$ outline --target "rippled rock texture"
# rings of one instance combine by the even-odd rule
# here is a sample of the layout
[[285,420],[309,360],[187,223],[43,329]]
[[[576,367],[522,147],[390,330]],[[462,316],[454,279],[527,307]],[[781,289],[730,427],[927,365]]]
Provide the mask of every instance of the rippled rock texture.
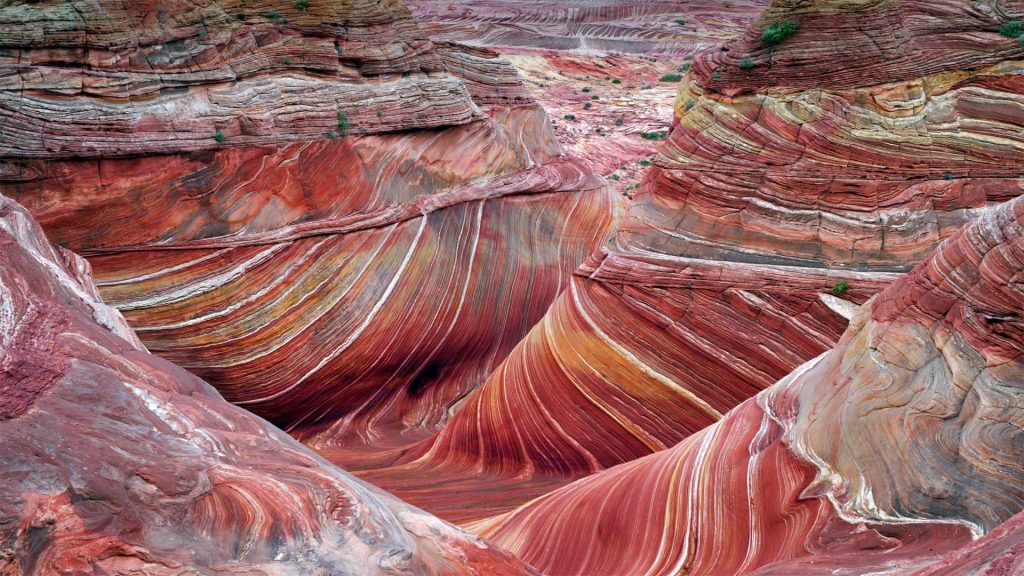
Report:
[[[466,524],[488,517],[512,500],[475,491],[479,512],[453,500],[439,507],[437,494],[421,494],[415,479],[422,469],[516,479],[522,502],[559,484],[673,446],[837,343],[858,305],[919,262],[943,240],[972,219],[1022,192],[1020,168],[1024,163],[1024,88],[1019,61],[1009,59],[1024,50],[996,32],[1007,15],[978,4],[891,3],[853,4],[777,2],[740,39],[696,58],[692,73],[682,82],[673,129],[611,240],[583,265],[546,315],[438,435],[396,458],[395,479],[383,471],[367,477],[443,516]],[[897,17],[908,23],[908,46],[945,37],[949,50],[920,51],[918,60],[895,60],[880,46],[862,74],[826,64],[841,60],[843,35]],[[786,18],[800,20],[798,33],[769,52],[777,63],[762,70],[722,69],[719,62],[745,52],[771,22]],[[953,21],[972,40],[969,51],[947,34]],[[739,85],[745,73],[762,75],[754,90]],[[801,66],[820,72],[811,86],[800,73]]]
[[3,140],[0,190],[26,204],[55,241],[89,257],[104,300],[120,310],[150,350],[203,377],[229,399],[304,437],[376,447],[409,443],[437,429],[460,399],[481,383],[541,316],[575,269],[606,235],[619,207],[610,190],[585,164],[564,155],[547,119],[509,63],[490,50],[428,41],[399,2],[253,2],[8,4],[0,8],[0,65],[9,81],[0,88]]
[[[967,573],[1012,574],[1020,564],[1019,518],[1013,517],[1024,509],[1024,355],[1024,293],[1018,280],[1024,265],[1024,199],[1017,199],[984,216],[944,243],[928,260],[884,290],[860,309],[836,349],[808,362],[775,385],[737,407],[724,418],[672,448],[586,478],[477,527],[489,537],[547,574],[704,574]],[[987,533],[1009,519],[1009,524],[974,543],[970,537]]]
[[0,574],[481,574],[529,574],[531,570],[508,555],[342,472],[267,422],[223,400],[213,388],[191,374],[147,352],[117,311],[103,304],[89,276],[89,264],[70,252],[51,246],[25,209],[0,195],[0,497]]

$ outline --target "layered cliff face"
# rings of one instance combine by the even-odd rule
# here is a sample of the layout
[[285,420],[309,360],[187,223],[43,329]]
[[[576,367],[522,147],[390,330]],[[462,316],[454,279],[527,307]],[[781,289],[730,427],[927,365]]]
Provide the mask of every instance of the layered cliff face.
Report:
[[259,418],[227,402],[207,383],[146,351],[117,312],[103,303],[89,277],[89,264],[66,250],[52,247],[24,209],[0,195],[0,469],[0,574],[94,573],[99,574],[527,574],[533,571],[508,555],[346,474]]
[[2,61],[8,81],[0,86],[3,141],[0,190],[25,204],[57,242],[90,257],[104,300],[121,310],[150,350],[203,377],[233,401],[301,435],[376,446],[406,443],[436,429],[456,401],[480,384],[544,312],[576,267],[606,234],[618,206],[605,184],[582,163],[564,155],[544,115],[508,62],[490,51],[428,41],[399,2],[315,2],[69,3],[59,7],[17,3],[0,7]]
[[[808,362],[775,385],[737,407],[722,420],[672,448],[584,479],[477,527],[546,574],[739,574],[833,574],[837,571],[903,573],[1011,573],[1019,563],[1019,514],[1024,507],[1024,387],[1024,324],[1020,315],[1024,302],[1019,277],[1024,265],[1024,199],[1015,200],[984,216],[944,243],[930,258],[863,306],[835,350]],[[1003,528],[972,544],[971,540],[1010,520]]]
[[[856,308],[965,223],[1022,191],[1024,92],[1018,62],[1009,59],[1024,49],[996,32],[1008,14],[981,6],[892,3],[846,5],[777,3],[737,41],[697,57],[691,75],[682,83],[674,128],[610,242],[582,266],[551,309],[439,434],[393,460],[399,466],[367,477],[454,520],[468,523],[494,514],[515,499],[536,496],[556,485],[667,448],[718,420],[729,410],[836,344]],[[907,50],[943,39],[949,49],[916,50],[917,58],[893,60],[890,46],[857,55],[864,74],[828,64],[841,59],[845,35],[896,18],[908,23]],[[517,479],[518,496],[475,494],[480,510],[467,509],[464,482],[453,481],[461,500],[419,493],[416,477],[424,469],[469,477]],[[770,49],[750,50],[773,22],[799,20],[796,34]],[[968,30],[969,47],[950,37],[951,21]],[[813,85],[801,74],[816,71]]]

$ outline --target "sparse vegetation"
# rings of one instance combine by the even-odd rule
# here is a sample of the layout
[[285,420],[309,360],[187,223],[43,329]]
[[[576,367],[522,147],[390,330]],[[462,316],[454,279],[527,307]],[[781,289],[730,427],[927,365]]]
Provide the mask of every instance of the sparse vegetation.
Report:
[[999,32],[1002,36],[1009,38],[1017,38],[1024,35],[1024,24],[1020,21],[1015,20],[1011,21],[1007,21],[1000,27]]
[[763,44],[770,46],[776,46],[795,35],[799,29],[799,22],[795,20],[783,20],[774,22],[766,27],[762,33],[761,39]]
[[226,136],[222,131],[218,130],[217,130],[214,135],[213,137],[216,143],[222,143],[226,140]]
[[743,70],[747,71],[751,70],[756,66],[751,58],[747,57],[740,62],[739,67]]
[[672,83],[679,82],[683,77],[679,74],[670,73],[662,76],[660,79],[661,82],[670,82]]
[[337,135],[336,134],[334,130],[330,130],[326,133],[328,139],[335,139]]
[[377,109],[376,111],[376,115],[378,118],[382,118],[384,114],[382,110],[381,109]]
[[668,136],[668,132],[642,132],[639,137],[649,140],[655,140],[666,139]]
[[296,0],[294,4],[294,7],[299,10],[304,10],[308,8],[309,6],[309,0]]
[[288,58],[284,58],[286,59],[283,59],[283,64],[287,66],[289,66],[292,64],[292,60]]
[[264,16],[268,19],[276,21],[280,19],[281,17],[279,13],[275,11],[271,11],[264,14]]
[[832,286],[831,290],[834,295],[839,296],[847,292],[850,287],[849,282],[845,280],[841,280]]
[[950,181],[954,179],[954,175],[950,173],[945,173],[943,177],[945,181]]
[[338,112],[337,117],[337,131],[338,135],[343,136],[347,133],[351,126],[351,125],[347,116],[344,112]]
[[695,100],[691,99],[686,102],[685,109],[687,111],[691,110],[696,104]]

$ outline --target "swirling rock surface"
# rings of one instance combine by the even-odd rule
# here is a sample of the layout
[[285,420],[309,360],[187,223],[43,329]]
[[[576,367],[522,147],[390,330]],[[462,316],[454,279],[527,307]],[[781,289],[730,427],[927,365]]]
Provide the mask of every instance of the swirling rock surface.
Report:
[[585,164],[564,154],[546,118],[508,61],[485,49],[428,41],[399,2],[283,1],[171,3],[73,2],[58,6],[17,3],[0,6],[2,66],[12,80],[0,90],[3,139],[0,189],[28,207],[57,242],[89,257],[105,300],[120,310],[150,350],[205,378],[231,400],[302,436],[374,449],[412,442],[436,430],[460,399],[481,383],[541,316],[575,269],[607,234],[619,205],[609,189]]
[[[1024,162],[1024,94],[1018,44],[998,35],[999,22],[1024,11],[1022,3],[1007,3],[1003,13],[986,4],[778,2],[734,42],[700,55],[680,89],[673,129],[610,242],[583,265],[543,319],[438,434],[389,461],[395,469],[375,471],[367,477],[447,518],[468,524],[506,508],[514,498],[466,490],[465,477],[517,478],[518,498],[534,497],[557,485],[667,448],[718,420],[733,407],[835,345],[857,307],[971,219],[1022,193],[1020,169]],[[859,73],[839,64],[848,34],[852,46],[861,47],[862,29],[894,34],[885,21],[907,21],[907,49],[945,38],[948,50],[918,50],[916,59],[893,59],[890,48],[858,53]],[[752,71],[738,67],[768,24],[786,17],[801,22],[798,33],[772,50],[762,49]],[[451,479],[462,500],[423,493],[415,478],[424,471]],[[951,21],[968,30],[969,46],[951,36]],[[478,511],[465,505],[466,494],[477,501]],[[800,70],[815,71],[813,85]],[[740,57],[733,69],[723,65]]]
[[512,557],[342,472],[267,422],[227,402],[203,380],[147,352],[118,313],[101,302],[84,260],[50,244],[26,211],[0,195],[0,574],[527,574],[533,572]]
[[836,349],[808,363],[712,425],[670,449],[585,478],[478,527],[486,535],[548,574],[771,574],[906,573],[1011,574],[1020,564],[1020,514],[1024,506],[1024,295],[1019,278],[1024,267],[1024,199],[1017,199],[980,218],[944,243],[911,273],[899,279],[862,307]]

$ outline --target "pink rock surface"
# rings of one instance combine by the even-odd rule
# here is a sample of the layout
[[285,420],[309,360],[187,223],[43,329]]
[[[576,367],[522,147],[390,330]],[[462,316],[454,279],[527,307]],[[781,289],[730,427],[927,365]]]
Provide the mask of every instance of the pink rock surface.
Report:
[[973,544],[971,538],[991,531],[1024,509],[1024,422],[1019,418],[1024,400],[1024,326],[1020,316],[1024,295],[1017,280],[1024,264],[1024,199],[1015,200],[983,217],[943,244],[930,258],[864,305],[835,349],[805,365],[709,427],[672,448],[583,479],[498,518],[477,524],[477,529],[547,574],[734,574],[832,574],[844,572],[932,573],[960,569],[965,573],[1010,573],[1020,541],[1012,533],[1019,520]]
[[295,574],[527,574],[533,571],[504,553],[346,474],[259,418],[224,401],[214,389],[191,374],[147,352],[115,310],[103,304],[89,278],[89,264],[67,251],[52,247],[24,209],[0,195],[0,499],[0,574]]

